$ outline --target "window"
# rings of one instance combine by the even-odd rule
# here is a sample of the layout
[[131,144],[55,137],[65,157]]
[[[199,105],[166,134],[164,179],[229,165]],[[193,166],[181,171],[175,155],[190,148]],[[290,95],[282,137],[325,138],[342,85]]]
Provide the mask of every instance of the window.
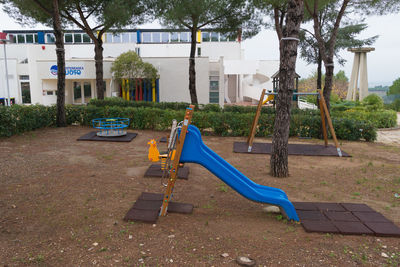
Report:
[[170,42],[169,41],[169,33],[167,32],[163,32],[161,35],[161,42],[166,43]]
[[46,43],[55,43],[55,38],[54,34],[50,33],[47,33],[46,36]]
[[83,34],[83,43],[90,43],[91,41],[91,40],[88,34]]
[[74,98],[74,102],[79,102],[77,103],[81,102],[81,96],[82,98],[81,89],[81,82],[73,82],[73,86]]
[[30,104],[31,102],[30,85],[30,83],[28,82],[21,82],[21,87],[22,103],[25,104]]
[[188,32],[181,32],[180,35],[180,42],[189,42]]
[[198,47],[197,50],[197,55],[200,56],[201,56],[201,47]]
[[106,39],[105,37],[107,43],[112,43],[112,37],[113,37],[111,33],[106,33],[105,35]]
[[123,33],[121,34],[122,38],[122,42],[125,43],[129,43],[129,33]]
[[28,58],[26,58],[19,63],[21,64],[28,64]]
[[121,43],[121,35],[119,34],[114,34],[113,37],[113,43]]
[[74,43],[82,43],[82,35],[80,34],[74,34]]
[[142,35],[142,42],[146,43],[150,43],[151,41],[151,33],[149,32],[144,32]]
[[73,37],[71,33],[68,33],[64,35],[65,43],[73,43]]
[[17,37],[18,43],[25,43],[25,35],[21,34],[18,34]]
[[141,48],[137,47],[135,49],[136,54],[139,56],[140,56],[140,49]]
[[209,101],[211,103],[219,103],[219,77],[217,76],[210,76],[210,84]]
[[49,95],[53,95],[54,94],[53,91],[46,91],[46,94]]
[[26,43],[34,43],[34,39],[33,34],[28,34],[24,37],[26,38]]
[[83,88],[84,86],[84,91],[85,103],[87,103],[90,99],[92,95],[91,94],[91,83],[89,82],[84,82]]
[[38,43],[38,34],[34,34],[34,43]]
[[212,32],[211,35],[211,41],[216,42],[220,41],[219,40],[219,34],[215,32]]
[[220,41],[222,42],[223,41],[227,41],[228,39],[226,34],[220,34]]
[[137,33],[135,32],[131,33],[130,34],[130,42],[135,43],[137,42]]
[[29,80],[29,75],[20,75],[19,78],[21,80]]
[[159,43],[161,42],[160,37],[160,33],[158,32],[153,32],[152,35],[152,42],[155,43]]
[[179,42],[179,37],[177,32],[173,32],[172,34],[171,32],[171,42]]
[[205,42],[209,42],[210,40],[210,33],[208,32],[202,32],[202,41]]

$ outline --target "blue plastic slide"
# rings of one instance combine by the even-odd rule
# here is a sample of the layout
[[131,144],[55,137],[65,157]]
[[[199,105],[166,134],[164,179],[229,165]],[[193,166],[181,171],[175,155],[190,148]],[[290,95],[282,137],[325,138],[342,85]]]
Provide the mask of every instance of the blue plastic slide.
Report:
[[205,145],[202,140],[200,131],[193,125],[189,125],[188,132],[186,136],[180,160],[181,163],[196,163],[201,165],[207,169],[243,196],[253,201],[275,205],[280,207],[287,217],[291,220],[299,221],[296,211],[292,203],[288,199],[286,194],[281,189],[260,185],[252,181]]

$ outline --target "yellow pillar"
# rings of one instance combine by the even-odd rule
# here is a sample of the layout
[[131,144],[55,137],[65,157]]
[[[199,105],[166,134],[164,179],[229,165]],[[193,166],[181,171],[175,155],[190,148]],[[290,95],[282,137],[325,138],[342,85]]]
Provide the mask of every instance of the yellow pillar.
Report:
[[152,102],[156,102],[156,94],[155,83],[155,79],[152,79]]
[[125,95],[125,79],[122,79],[122,83],[121,87],[122,91],[122,98],[125,99],[126,98]]
[[129,79],[126,79],[126,98],[129,102],[130,98],[130,92],[129,83]]
[[201,32],[201,30],[198,30],[197,33],[197,43],[201,43],[202,39]]

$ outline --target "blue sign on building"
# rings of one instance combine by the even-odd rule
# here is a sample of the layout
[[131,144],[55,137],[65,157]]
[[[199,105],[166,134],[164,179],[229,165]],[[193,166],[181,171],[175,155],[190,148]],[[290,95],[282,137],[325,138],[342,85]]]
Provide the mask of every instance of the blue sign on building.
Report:
[[[81,75],[84,68],[85,67],[81,67],[77,66],[79,67],[66,67],[65,70],[66,75]],[[57,75],[58,69],[57,65],[53,65],[50,67],[50,71],[52,75]]]

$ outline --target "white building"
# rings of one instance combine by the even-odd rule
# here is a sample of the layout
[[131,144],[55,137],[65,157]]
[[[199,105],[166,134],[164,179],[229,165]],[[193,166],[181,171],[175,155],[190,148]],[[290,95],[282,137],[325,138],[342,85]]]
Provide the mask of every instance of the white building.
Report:
[[[268,78],[279,69],[279,60],[273,61],[248,61],[244,60],[240,39],[231,40],[221,34],[211,31],[198,32],[198,40],[196,54],[196,85],[198,100],[200,104],[215,103],[219,104],[258,100],[263,87],[272,91],[272,81]],[[105,97],[120,96],[120,86],[118,81],[114,80],[110,70],[113,60],[124,52],[131,50],[137,52],[145,62],[149,62],[159,70],[159,91],[158,100],[170,102],[191,102],[188,88],[189,72],[190,33],[186,31],[158,30],[127,30],[118,34],[106,33],[104,39],[104,79],[106,86]],[[16,103],[26,103],[50,105],[56,103],[57,76],[55,66],[57,65],[54,41],[54,36],[51,31],[4,31],[12,41],[6,45],[7,51],[8,78],[10,87],[10,97],[15,99]],[[81,31],[69,31],[65,33],[66,83],[66,104],[83,104],[88,102],[90,98],[96,97],[95,82],[94,46],[88,36]],[[0,99],[7,97],[5,73],[4,54],[1,48],[0,57]]]

